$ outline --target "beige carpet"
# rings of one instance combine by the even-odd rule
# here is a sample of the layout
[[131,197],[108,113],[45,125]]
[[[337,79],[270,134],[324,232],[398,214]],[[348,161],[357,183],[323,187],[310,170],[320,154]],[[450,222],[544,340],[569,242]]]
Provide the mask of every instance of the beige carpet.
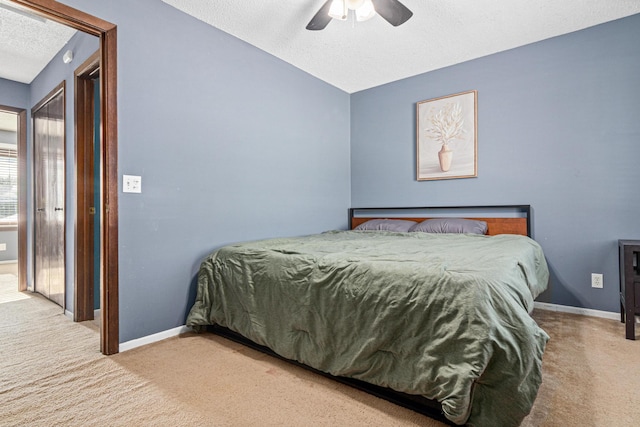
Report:
[[[9,426],[382,426],[439,426],[443,424],[369,395],[211,334],[188,334],[109,357],[99,355],[99,333],[94,325],[73,323],[62,314],[62,309],[37,295],[16,293],[15,276],[0,274],[0,426]],[[544,358],[544,382],[532,413],[525,421],[525,426],[633,426],[640,418],[640,341],[625,341],[623,326],[620,322],[537,310],[535,317],[552,338]]]

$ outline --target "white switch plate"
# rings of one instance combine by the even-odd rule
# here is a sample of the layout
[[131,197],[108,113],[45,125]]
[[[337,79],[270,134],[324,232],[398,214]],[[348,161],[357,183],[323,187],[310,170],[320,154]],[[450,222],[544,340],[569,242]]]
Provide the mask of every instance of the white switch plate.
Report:
[[0,243],[0,251],[6,251],[7,247],[6,249],[6,243]]
[[123,175],[123,192],[128,193],[141,193],[141,176]]

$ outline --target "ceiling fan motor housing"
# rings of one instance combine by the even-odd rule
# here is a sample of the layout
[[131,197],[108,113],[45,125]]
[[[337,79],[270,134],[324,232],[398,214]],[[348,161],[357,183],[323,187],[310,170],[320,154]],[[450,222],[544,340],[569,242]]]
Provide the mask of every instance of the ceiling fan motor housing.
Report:
[[346,0],[347,7],[352,10],[355,10],[362,6],[365,2],[365,0]]
[[369,19],[375,15],[375,9],[370,0],[333,0],[330,7],[329,16],[335,19],[342,20],[346,20],[350,10],[354,11],[358,21],[364,21]]

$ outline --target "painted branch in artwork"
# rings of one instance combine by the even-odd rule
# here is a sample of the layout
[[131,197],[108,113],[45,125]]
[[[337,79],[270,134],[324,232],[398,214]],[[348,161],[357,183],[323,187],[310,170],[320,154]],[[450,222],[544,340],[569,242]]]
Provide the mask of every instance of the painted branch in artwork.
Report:
[[455,103],[448,103],[435,114],[430,117],[431,127],[424,130],[434,139],[444,145],[446,145],[453,140],[462,138],[465,131],[463,127],[464,125],[464,120],[462,114],[462,108],[459,103]]

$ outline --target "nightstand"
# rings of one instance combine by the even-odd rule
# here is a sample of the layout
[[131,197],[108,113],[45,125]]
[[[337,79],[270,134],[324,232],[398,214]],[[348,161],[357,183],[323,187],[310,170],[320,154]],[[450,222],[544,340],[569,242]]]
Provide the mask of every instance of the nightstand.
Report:
[[620,290],[621,322],[626,323],[626,339],[635,340],[635,315],[640,315],[640,240],[618,240],[619,250]]

